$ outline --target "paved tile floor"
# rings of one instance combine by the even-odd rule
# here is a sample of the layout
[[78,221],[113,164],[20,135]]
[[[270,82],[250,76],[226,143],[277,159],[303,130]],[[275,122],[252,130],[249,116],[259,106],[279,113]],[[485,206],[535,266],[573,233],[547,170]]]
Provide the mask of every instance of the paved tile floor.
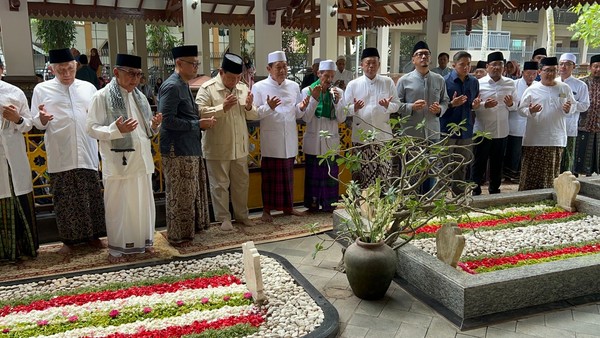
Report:
[[258,249],[275,253],[287,259],[334,305],[340,315],[340,337],[375,337],[379,338],[396,337],[408,338],[435,337],[445,338],[450,337],[462,338],[473,337],[500,338],[533,337],[556,338],[575,338],[600,337],[600,302],[579,306],[490,326],[461,332],[454,325],[423,303],[413,297],[393,282],[384,298],[378,301],[363,301],[353,295],[344,274],[338,272],[334,269],[341,258],[341,246],[336,243],[328,250],[317,254],[316,259],[312,258],[313,248],[319,240],[314,236],[258,245]]

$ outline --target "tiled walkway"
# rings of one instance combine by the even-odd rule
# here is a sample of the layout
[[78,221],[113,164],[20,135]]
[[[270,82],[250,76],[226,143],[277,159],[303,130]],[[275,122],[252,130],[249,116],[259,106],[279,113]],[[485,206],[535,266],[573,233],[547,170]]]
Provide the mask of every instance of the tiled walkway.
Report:
[[315,236],[259,245],[259,250],[269,251],[282,256],[292,263],[336,308],[340,316],[340,337],[375,337],[379,338],[398,337],[408,338],[435,337],[445,338],[452,337],[460,338],[473,337],[500,338],[527,337],[562,338],[575,338],[600,337],[600,303],[590,304],[566,309],[472,330],[462,332],[441,316],[424,304],[407,293],[393,282],[385,297],[378,301],[363,301],[354,296],[349,287],[345,275],[334,270],[341,258],[341,246],[337,243],[328,250],[318,253],[316,259],[312,258],[313,249],[318,240]]

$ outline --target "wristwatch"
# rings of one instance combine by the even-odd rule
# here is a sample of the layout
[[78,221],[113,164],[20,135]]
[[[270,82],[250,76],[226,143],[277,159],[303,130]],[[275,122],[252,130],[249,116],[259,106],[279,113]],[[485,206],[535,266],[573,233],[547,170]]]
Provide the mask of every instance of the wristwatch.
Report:
[[24,122],[24,118],[23,117],[19,117],[21,118],[15,123],[18,125],[22,124]]

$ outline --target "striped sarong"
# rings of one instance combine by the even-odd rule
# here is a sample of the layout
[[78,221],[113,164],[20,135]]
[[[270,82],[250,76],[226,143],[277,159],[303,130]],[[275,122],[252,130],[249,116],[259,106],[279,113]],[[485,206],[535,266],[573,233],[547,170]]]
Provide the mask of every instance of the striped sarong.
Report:
[[288,210],[293,208],[293,171],[295,158],[284,159],[268,157],[262,157],[261,162],[261,183],[263,206],[265,210]]
[[317,211],[321,206],[323,211],[332,211],[336,207],[331,205],[339,200],[339,184],[337,180],[331,177],[337,178],[339,173],[338,165],[334,162],[330,161],[325,161],[319,166],[320,159],[315,155],[311,155],[305,154],[305,171],[304,194],[304,206],[312,211]]

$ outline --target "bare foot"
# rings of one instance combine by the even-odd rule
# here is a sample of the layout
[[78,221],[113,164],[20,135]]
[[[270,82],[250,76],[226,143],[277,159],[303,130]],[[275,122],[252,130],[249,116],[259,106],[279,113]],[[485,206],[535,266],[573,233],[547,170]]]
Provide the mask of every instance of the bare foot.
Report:
[[59,254],[64,255],[68,255],[72,252],[72,248],[68,245],[64,244],[63,245],[57,252]]
[[123,263],[127,262],[127,258],[123,256],[119,256],[119,257],[108,254],[108,261],[112,264]]
[[297,211],[294,209],[287,209],[289,210],[284,210],[283,214],[284,213],[286,215],[300,216],[304,216],[305,214],[305,213]]
[[93,247],[96,248],[100,249],[105,248],[105,246],[102,241],[101,239],[97,238],[89,241],[88,244]]
[[272,223],[273,221],[273,219],[269,211],[263,211],[261,219],[261,221],[268,223]]
[[154,247],[145,247],[145,252],[150,253],[154,253],[156,251]]

